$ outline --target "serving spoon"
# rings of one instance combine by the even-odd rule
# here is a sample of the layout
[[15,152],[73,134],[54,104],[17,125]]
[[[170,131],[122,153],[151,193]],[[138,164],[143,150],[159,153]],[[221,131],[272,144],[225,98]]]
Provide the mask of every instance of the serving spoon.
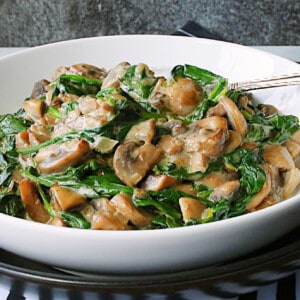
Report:
[[232,89],[242,91],[247,91],[261,89],[279,87],[283,86],[300,85],[300,73],[291,73],[293,74],[280,75],[267,78],[255,79],[247,81],[231,83],[229,85],[229,89]]

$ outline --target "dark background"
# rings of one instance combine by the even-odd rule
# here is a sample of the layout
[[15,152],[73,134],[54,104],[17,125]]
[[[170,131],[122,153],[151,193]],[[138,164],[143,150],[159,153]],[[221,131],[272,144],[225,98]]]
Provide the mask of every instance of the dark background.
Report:
[[146,34],[170,34],[182,26],[189,20],[194,20],[208,30],[226,40],[246,45],[300,45],[300,0],[262,0],[258,1],[238,0],[117,0],[0,0],[0,47],[19,47],[34,46],[57,41],[76,38],[94,36],[141,33]]

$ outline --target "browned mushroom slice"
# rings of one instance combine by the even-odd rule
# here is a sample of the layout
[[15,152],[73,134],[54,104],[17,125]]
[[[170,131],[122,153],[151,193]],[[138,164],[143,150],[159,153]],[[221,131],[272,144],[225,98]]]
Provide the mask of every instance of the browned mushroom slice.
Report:
[[237,179],[237,174],[234,172],[211,172],[210,174],[203,178],[200,182],[204,184],[210,188],[217,188],[217,187],[226,183],[229,181],[232,181]]
[[52,77],[52,80],[55,81],[62,75],[65,74],[75,74],[90,78],[101,80],[105,77],[107,72],[104,68],[99,68],[95,66],[88,64],[76,64],[69,67],[60,67],[56,69]]
[[271,173],[267,165],[263,167],[265,168],[264,169],[266,174],[266,180],[263,186],[259,192],[253,196],[246,206],[246,208],[249,212],[250,211],[254,210],[257,206],[261,204],[262,202],[270,193],[272,185],[271,177],[270,173]]
[[225,96],[220,99],[220,103],[222,103],[226,112],[229,122],[233,129],[239,132],[242,137],[246,134],[247,130],[247,122],[242,114],[234,102],[229,98]]
[[51,96],[51,102],[48,104],[55,107],[62,107],[60,106],[64,103],[76,102],[77,100],[78,102],[79,96],[72,94],[60,94],[52,98]]
[[228,134],[227,127],[227,121],[225,118],[217,116],[214,116],[197,121],[190,125],[190,130],[180,136],[185,140],[185,150],[190,153],[191,152],[196,152],[200,151],[204,154],[210,157],[215,157],[220,155],[223,151]]
[[61,227],[66,227],[66,225],[60,216],[56,216],[52,218],[48,223],[50,225]]
[[286,147],[279,145],[270,145],[264,150],[263,155],[263,156],[267,162],[283,171],[290,170],[295,167],[295,165],[292,157]]
[[194,172],[199,172],[197,171],[205,172],[207,169],[210,161],[210,157],[205,154],[201,152],[194,152],[190,154],[189,168],[189,172],[193,173]]
[[97,211],[93,217],[91,224],[91,229],[98,230],[129,230],[130,228],[128,225],[124,224],[117,218],[112,214],[108,212]]
[[110,70],[108,72],[107,76],[104,78],[101,89],[104,89],[108,87],[116,87],[116,88],[120,86],[120,83],[119,78],[123,77],[124,76],[126,72],[126,68],[131,65],[127,62],[122,62]]
[[284,174],[284,178],[283,197],[284,199],[290,197],[295,191],[300,183],[300,171],[299,169],[295,167],[288,171]]
[[177,182],[176,178],[170,176],[164,175],[149,175],[142,184],[142,188],[143,188],[146,190],[150,190],[159,191],[168,187],[169,187]]
[[164,126],[171,131],[171,135],[174,136],[179,135],[177,134],[182,134],[187,130],[187,126],[185,125],[183,121],[176,119],[172,119],[165,123],[164,122]]
[[142,141],[144,142],[151,143],[152,140],[155,132],[155,119],[149,119],[147,120],[139,123],[131,127],[125,138],[125,140],[130,140],[138,142]]
[[88,141],[75,139],[74,140],[57,145],[56,144],[40,149],[34,159],[38,165],[39,170],[43,173],[56,173],[61,172],[71,166],[75,166],[88,156],[91,150]]
[[28,132],[26,131],[22,131],[24,132],[18,132],[20,133],[16,134],[15,139],[16,148],[19,149],[30,147],[29,136]]
[[265,198],[257,207],[256,206],[254,210],[257,211],[255,210],[260,210],[271,206],[275,204],[276,204],[276,203],[275,199],[269,197]]
[[201,202],[200,201],[193,198],[187,197],[181,197],[179,200],[180,209],[183,217],[184,222],[188,222],[188,221],[193,219],[196,220],[201,219],[202,214],[205,209],[205,205]]
[[222,116],[222,117],[226,115],[226,111],[222,103],[218,103],[218,104],[208,109],[207,113],[207,117],[216,116]]
[[300,153],[300,144],[297,143],[292,140],[287,140],[284,144],[284,145],[287,149],[291,155],[294,160]]
[[31,94],[31,98],[36,99],[37,99],[41,96],[47,92],[47,88],[50,83],[48,80],[43,79],[35,83]]
[[249,104],[250,100],[248,95],[247,95],[240,97],[238,100],[238,105],[242,107],[243,107],[243,109],[251,115],[255,114],[254,113],[253,109],[251,108],[250,108]]
[[299,144],[300,144],[300,130],[298,130],[292,135],[291,140]]
[[278,109],[272,105],[268,104],[263,104],[261,108],[261,111],[267,116],[271,115],[276,114],[278,113]]
[[227,136],[227,131],[221,130],[213,131],[204,129],[200,129],[199,132],[193,132],[186,136],[185,143],[185,148],[188,153],[201,151],[204,154],[210,157],[216,157],[220,155],[223,151],[225,143]]
[[25,111],[27,117],[35,121],[37,121],[41,119],[44,113],[45,107],[45,102],[41,100],[31,99],[23,102],[23,108]]
[[161,152],[158,148],[151,144],[147,143],[140,145],[132,141],[127,141],[118,146],[115,152],[113,159],[113,166],[115,170],[116,174],[121,180],[125,184],[130,186],[134,186],[143,179],[147,172],[153,165],[160,156]]
[[171,188],[177,189],[175,190],[178,190],[190,195],[197,196],[197,192],[194,188],[192,184],[188,183],[179,183],[175,185]]
[[187,78],[178,78],[174,83],[169,89],[169,96],[170,98],[169,103],[165,103],[166,107],[175,113],[184,116],[190,114],[199,104],[203,99],[203,92],[201,87],[192,80]]
[[225,143],[224,148],[224,152],[227,153],[228,153],[234,150],[241,145],[242,139],[242,138],[239,132],[231,130],[228,130],[228,138]]
[[118,211],[127,218],[131,223],[140,228],[148,225],[151,224],[152,220],[152,216],[142,209],[135,206],[131,199],[131,196],[123,194],[117,194],[110,200],[110,204]]
[[169,154],[167,155],[172,155],[177,154],[183,151],[184,143],[183,141],[175,137],[173,137],[169,135],[164,135],[160,140],[157,146],[160,149],[165,153]]
[[57,183],[50,188],[51,198],[52,196],[52,201],[56,201],[61,209],[62,210],[67,210],[76,206],[84,204],[86,201],[86,197],[66,187],[59,186]]
[[47,223],[50,218],[50,216],[40,200],[36,191],[35,184],[31,181],[27,179],[23,179],[19,184],[19,189],[21,197],[21,199],[30,218],[34,221],[42,223]]
[[226,118],[218,116],[211,116],[197,121],[192,124],[192,128],[202,128],[214,131],[221,130],[227,130],[227,122]]
[[217,202],[221,200],[219,199],[225,198],[223,199],[231,200],[234,196],[238,190],[240,186],[240,184],[238,180],[234,180],[236,181],[231,181],[223,184],[219,186],[210,194],[209,199],[214,202]]

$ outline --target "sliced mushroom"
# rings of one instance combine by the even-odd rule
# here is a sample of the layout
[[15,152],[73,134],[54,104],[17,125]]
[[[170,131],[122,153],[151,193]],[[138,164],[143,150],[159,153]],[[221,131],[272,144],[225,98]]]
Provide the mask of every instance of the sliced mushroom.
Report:
[[226,115],[226,111],[222,103],[218,103],[218,104],[214,106],[209,108],[207,112],[207,117],[216,116],[222,116],[222,117]]
[[184,133],[187,129],[187,127],[184,123],[183,121],[176,119],[172,119],[165,123],[164,122],[164,126],[171,131],[171,135],[174,136]]
[[255,208],[254,210],[256,211],[259,210],[269,207],[275,204],[276,204],[276,203],[275,199],[268,197],[266,198],[256,207]]
[[271,145],[264,149],[263,156],[267,162],[283,171],[290,170],[295,167],[295,164],[291,155],[287,149],[286,147],[279,145]]
[[238,100],[238,104],[243,107],[243,109],[251,115],[255,114],[254,113],[254,111],[249,106],[249,100],[250,100],[248,95],[247,95],[240,97]]
[[43,116],[45,108],[45,102],[41,100],[31,99],[29,100],[25,100],[23,103],[23,108],[25,111],[27,117],[35,121],[40,121]]
[[268,104],[263,104],[261,108],[261,111],[267,116],[271,115],[276,114],[278,113],[278,109],[272,105]]
[[60,216],[56,216],[52,218],[48,223],[50,225],[52,225],[60,227],[66,227],[66,225]]
[[168,96],[163,98],[164,106],[176,114],[183,116],[190,114],[199,104],[203,99],[203,92],[201,87],[196,83],[192,80],[187,78],[179,78],[169,87],[165,91]]
[[164,135],[160,140],[157,146],[160,149],[165,153],[169,155],[174,155],[182,152],[184,147],[184,142],[178,138],[174,137],[173,137],[170,135]]
[[104,78],[101,89],[104,89],[109,87],[113,87],[118,88],[120,85],[119,78],[123,77],[124,76],[126,72],[126,68],[131,65],[127,62],[122,62],[110,70],[109,71],[106,77]]
[[181,191],[185,193],[193,196],[197,196],[197,192],[194,188],[192,184],[188,183],[179,183],[175,185],[171,188],[173,188],[177,190]]
[[121,222],[119,219],[109,212],[108,212],[99,211],[94,214],[91,224],[91,229],[98,230],[129,230],[130,228],[129,226]]
[[74,207],[81,205],[83,205],[86,201],[86,197],[80,194],[69,188],[60,186],[58,184],[54,184],[50,189],[50,193],[52,198],[52,201],[56,201],[61,209],[62,210],[67,210]]
[[227,183],[228,181],[232,181],[237,179],[237,174],[234,172],[212,172],[204,178],[199,182],[202,183],[210,188],[217,188],[217,187]]
[[47,211],[44,207],[37,194],[35,184],[31,181],[27,179],[23,179],[19,184],[19,188],[21,199],[30,218],[34,221],[42,223],[46,223],[50,220],[50,216]]
[[300,144],[300,130],[298,130],[292,135],[291,140],[299,144]]
[[112,106],[111,106],[106,102],[95,98],[91,96],[83,96],[78,99],[79,110],[80,110],[82,114],[87,115],[93,117],[101,116],[106,118],[108,121],[114,114],[114,110]]
[[225,142],[228,136],[227,125],[227,121],[225,118],[217,116],[213,116],[195,122],[189,126],[189,130],[185,133],[179,136],[183,140],[185,141],[185,149],[188,153],[197,152],[201,152],[206,155],[210,157],[216,157],[222,153],[225,145]]
[[118,210],[109,199],[101,198],[99,199],[94,199],[93,201],[93,205],[98,211],[107,212],[111,214],[115,217],[122,223],[125,225],[127,225],[129,221],[129,217]]
[[176,178],[170,176],[164,175],[149,175],[142,184],[141,187],[145,189],[146,190],[160,191],[161,190],[167,188],[171,186],[177,182]]
[[234,102],[229,98],[225,96],[220,99],[220,103],[222,103],[226,112],[229,122],[233,129],[239,132],[243,138],[247,131],[247,122],[242,114]]
[[146,143],[142,145],[140,145],[132,141],[126,141],[117,147],[113,159],[113,164],[116,174],[125,184],[130,186],[134,186],[143,179],[149,169],[150,169],[160,156],[161,152],[159,149],[150,143]]
[[227,138],[227,131],[221,130],[213,131],[205,129],[201,129],[197,132],[192,132],[186,135],[185,142],[185,149],[188,153],[197,152],[201,152],[206,155],[210,157],[216,157],[220,155],[224,150],[225,142]]
[[47,80],[43,79],[35,83],[31,94],[31,98],[33,99],[37,99],[41,97],[40,96],[44,95],[47,92],[48,86],[51,83]]
[[142,209],[135,206],[131,199],[131,196],[123,194],[117,194],[110,200],[110,204],[118,211],[130,221],[131,223],[140,228],[148,225],[151,224],[152,220],[153,217],[148,213]]
[[26,148],[30,147],[29,135],[27,131],[22,131],[24,132],[18,132],[20,133],[16,134],[15,139],[16,148],[19,149]]
[[200,201],[193,198],[187,197],[181,197],[179,200],[180,209],[183,217],[184,222],[188,222],[190,220],[197,220],[201,219],[202,213],[203,213],[205,209],[205,205],[201,202]]
[[89,154],[91,150],[88,142],[84,140],[74,139],[74,140],[57,145],[56,144],[40,149],[34,159],[38,165],[39,170],[43,173],[58,173],[63,171],[69,167],[76,165],[86,158]]
[[210,116],[212,117],[208,117],[195,122],[192,124],[192,128],[203,128],[214,131],[221,130],[227,130],[227,122],[226,118],[218,116]]
[[144,121],[143,121],[131,127],[125,138],[125,141],[129,140],[137,142],[141,142],[151,143],[152,140],[154,136],[155,130],[155,119],[149,119]]
[[65,74],[75,74],[90,78],[101,80],[105,77],[107,72],[104,68],[99,68],[95,66],[88,64],[76,64],[69,67],[60,67],[56,69],[52,77],[52,80],[55,81],[62,75]]
[[297,168],[295,167],[285,173],[284,176],[283,199],[284,197],[285,199],[291,196],[295,191],[297,187],[300,183],[300,170]]
[[230,181],[223,184],[215,188],[215,190],[210,194],[209,199],[210,200],[214,202],[218,202],[219,201],[223,198],[228,200],[232,200],[234,197],[237,191],[239,190],[240,186],[239,180],[234,180],[236,181]]
[[231,152],[240,146],[242,141],[242,138],[239,132],[231,130],[228,130],[228,138],[225,143],[224,148],[224,152],[227,153]]
[[190,154],[189,167],[189,172],[191,172],[191,173],[200,171],[201,172],[205,172],[207,169],[210,161],[210,157],[205,154],[201,152],[194,152]]
[[300,153],[300,144],[297,143],[292,140],[287,140],[283,145],[285,146],[291,155],[294,160]]
[[47,101],[47,105],[48,104],[55,107],[60,108],[64,103],[77,102],[79,98],[79,96],[72,94],[60,94],[56,96],[52,98],[51,96],[51,100],[49,104]]

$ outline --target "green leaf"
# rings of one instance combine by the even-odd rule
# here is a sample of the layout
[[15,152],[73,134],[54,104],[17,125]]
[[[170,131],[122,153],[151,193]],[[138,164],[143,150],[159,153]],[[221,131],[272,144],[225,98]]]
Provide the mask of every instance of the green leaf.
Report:
[[52,93],[52,98],[58,95],[59,94],[72,94],[80,96],[85,95],[93,94],[97,94],[101,88],[102,82],[101,80],[94,79],[74,74],[62,74],[56,82]]
[[89,229],[91,226],[90,222],[89,222],[78,212],[72,212],[62,211],[60,214],[63,220],[68,227],[76,228],[81,229]]
[[22,218],[25,216],[25,209],[21,201],[20,197],[17,196],[13,194],[5,193],[4,194],[0,194],[0,213],[3,213],[12,216]]
[[124,92],[128,94],[137,101],[141,101],[144,99],[148,99],[158,79],[156,78],[146,65],[139,64],[141,65],[132,65],[127,68],[125,73],[123,77],[119,78],[121,84],[121,88]]

